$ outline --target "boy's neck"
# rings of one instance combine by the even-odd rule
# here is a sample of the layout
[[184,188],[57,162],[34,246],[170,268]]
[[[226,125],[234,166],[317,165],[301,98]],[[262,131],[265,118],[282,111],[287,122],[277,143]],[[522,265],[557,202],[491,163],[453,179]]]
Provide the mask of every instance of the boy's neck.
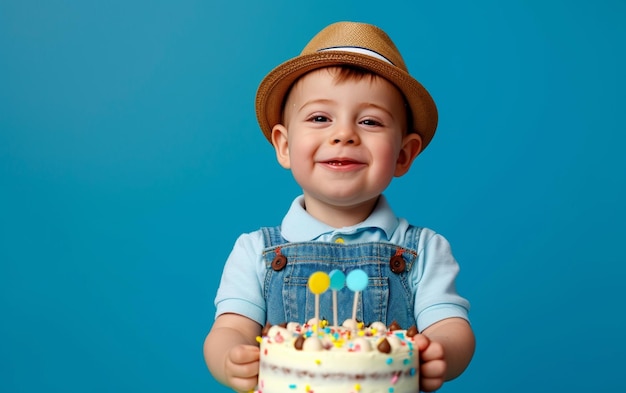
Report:
[[345,206],[332,205],[313,198],[307,198],[306,193],[304,197],[305,209],[309,214],[318,220],[334,228],[340,228],[352,226],[360,223],[366,220],[374,209],[378,201],[378,197],[355,205]]

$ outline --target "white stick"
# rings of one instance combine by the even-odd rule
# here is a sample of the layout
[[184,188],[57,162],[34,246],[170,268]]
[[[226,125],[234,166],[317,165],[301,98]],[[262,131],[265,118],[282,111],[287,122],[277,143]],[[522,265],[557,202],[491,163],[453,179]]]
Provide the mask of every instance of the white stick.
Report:
[[315,317],[317,328],[318,333],[320,329],[319,310],[319,296],[317,293],[315,296]]
[[332,291],[333,299],[333,326],[338,326],[337,321],[338,317],[337,316],[337,291]]
[[359,291],[355,291],[354,294],[354,299],[352,315],[352,319],[356,322],[356,316],[357,306],[359,294],[360,293]]

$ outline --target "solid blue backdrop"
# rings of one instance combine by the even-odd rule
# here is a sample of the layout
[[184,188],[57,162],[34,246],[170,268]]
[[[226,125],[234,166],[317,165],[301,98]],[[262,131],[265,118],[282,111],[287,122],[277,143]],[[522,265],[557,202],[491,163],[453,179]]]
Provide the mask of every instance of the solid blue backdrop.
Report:
[[444,386],[440,392],[623,391],[624,339],[623,248],[626,188],[624,51],[626,3],[618,1],[462,1],[416,2],[389,1],[249,2],[227,1],[8,1],[0,2],[0,391],[5,392],[228,392],[211,378],[202,358],[202,342],[214,318],[213,299],[224,262],[238,234],[278,223],[299,190],[288,172],[280,168],[256,124],[253,101],[258,83],[271,68],[297,54],[318,29],[337,20],[358,20],[380,25],[395,40],[414,76],[428,88],[438,105],[440,120],[437,136],[406,177],[396,179],[386,193],[395,211],[413,223],[433,228],[448,237],[462,268],[458,290],[472,301],[471,317],[478,341],[476,356],[465,374]]

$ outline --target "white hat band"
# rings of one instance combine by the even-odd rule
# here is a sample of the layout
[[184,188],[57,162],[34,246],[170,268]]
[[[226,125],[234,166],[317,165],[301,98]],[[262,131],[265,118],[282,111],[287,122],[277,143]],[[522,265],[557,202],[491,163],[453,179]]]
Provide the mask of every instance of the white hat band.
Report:
[[383,56],[376,52],[368,49],[367,48],[357,47],[343,46],[345,47],[336,47],[326,48],[318,50],[318,52],[331,51],[343,51],[361,54],[367,55],[383,61],[389,64],[393,65],[394,64]]

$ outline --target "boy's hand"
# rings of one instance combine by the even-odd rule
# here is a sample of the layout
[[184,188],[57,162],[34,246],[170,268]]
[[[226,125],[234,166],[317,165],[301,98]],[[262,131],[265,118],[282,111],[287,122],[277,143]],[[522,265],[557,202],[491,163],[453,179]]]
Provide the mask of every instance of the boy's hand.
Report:
[[255,338],[261,334],[262,328],[260,324],[246,317],[236,314],[225,313],[217,317],[204,343],[204,356],[208,367],[214,377],[221,383],[239,392],[249,392],[257,386],[260,351]]
[[432,341],[425,335],[420,334],[416,336],[416,343],[419,350],[420,362],[419,377],[420,375],[420,390],[427,392],[435,391],[441,387],[444,381],[447,367],[444,355],[444,348],[440,343]]
[[258,346],[246,345],[237,345],[230,350],[225,358],[224,370],[226,379],[229,386],[235,390],[241,392],[249,392],[255,388],[258,380],[259,362],[260,353]]

